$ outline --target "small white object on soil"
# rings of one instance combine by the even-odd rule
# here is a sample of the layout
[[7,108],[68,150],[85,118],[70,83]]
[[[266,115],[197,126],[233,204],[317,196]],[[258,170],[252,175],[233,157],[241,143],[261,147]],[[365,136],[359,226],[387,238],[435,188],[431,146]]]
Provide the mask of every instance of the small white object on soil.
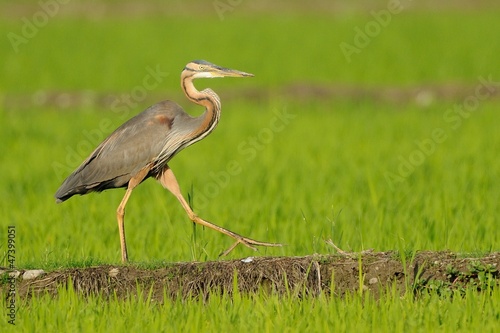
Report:
[[24,272],[23,276],[23,280],[29,280],[34,279],[43,274],[45,274],[44,270],[39,269],[37,270],[28,270]]
[[112,268],[109,272],[109,276],[112,277],[116,277],[118,275],[119,271],[119,269],[117,268]]
[[247,258],[240,260],[244,263],[249,263],[253,261],[254,257],[247,257]]

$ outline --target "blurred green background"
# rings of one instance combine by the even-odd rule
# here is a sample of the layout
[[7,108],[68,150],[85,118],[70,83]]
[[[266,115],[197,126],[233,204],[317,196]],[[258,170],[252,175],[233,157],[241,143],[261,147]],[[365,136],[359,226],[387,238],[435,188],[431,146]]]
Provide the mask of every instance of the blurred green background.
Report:
[[[345,250],[418,250],[422,249],[479,252],[499,250],[498,227],[500,180],[498,115],[500,83],[499,3],[492,1],[389,2],[383,1],[170,1],[0,1],[0,50],[1,198],[0,249],[5,249],[7,225],[17,226],[16,264],[20,266],[57,266],[72,263],[119,262],[119,243],[114,212],[124,192],[117,190],[73,198],[61,205],[55,205],[53,195],[66,176],[116,127],[158,100],[173,99],[195,116],[203,111],[187,101],[180,90],[179,75],[185,64],[196,58],[256,74],[250,79],[198,80],[197,89],[211,87],[222,97],[223,117],[215,133],[176,156],[170,164],[185,194],[194,197],[193,206],[200,216],[249,237],[288,244],[283,249],[262,249],[257,255],[301,255],[334,251],[323,241],[329,239]],[[225,237],[199,227],[194,229],[175,199],[151,179],[135,190],[127,207],[126,228],[131,261],[212,260],[231,242]],[[226,183],[222,175],[233,160],[241,167]],[[280,130],[270,130],[275,118],[285,115],[291,115]],[[231,257],[255,255],[247,248],[237,248]]]

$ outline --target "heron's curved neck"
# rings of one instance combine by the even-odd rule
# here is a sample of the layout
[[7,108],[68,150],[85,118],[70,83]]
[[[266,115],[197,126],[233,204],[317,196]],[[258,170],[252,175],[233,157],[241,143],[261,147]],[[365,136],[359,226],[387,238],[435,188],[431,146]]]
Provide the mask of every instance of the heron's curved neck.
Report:
[[220,111],[220,100],[218,95],[214,91],[210,89],[206,89],[200,92],[195,87],[193,83],[193,79],[191,75],[186,75],[184,72],[181,78],[181,82],[182,88],[187,98],[196,104],[204,106],[209,112],[215,112]]
[[201,91],[198,91],[193,84],[193,80],[192,73],[187,72],[183,72],[181,76],[181,81],[182,89],[187,98],[194,103],[205,107],[205,112],[200,116],[196,118],[199,125],[192,134],[192,143],[201,140],[211,132],[212,132],[219,122],[221,106],[219,96],[211,89],[205,89]]

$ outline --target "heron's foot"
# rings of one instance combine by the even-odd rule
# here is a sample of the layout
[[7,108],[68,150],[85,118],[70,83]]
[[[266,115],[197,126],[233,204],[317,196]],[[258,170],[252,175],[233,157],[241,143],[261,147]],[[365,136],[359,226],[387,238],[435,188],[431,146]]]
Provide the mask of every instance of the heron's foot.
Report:
[[283,246],[282,244],[276,243],[271,243],[258,241],[248,238],[242,236],[234,232],[227,229],[221,227],[211,222],[202,219],[195,214],[191,211],[189,211],[189,216],[192,221],[196,223],[204,226],[219,232],[228,236],[236,240],[236,242],[228,249],[218,256],[224,256],[230,253],[238,244],[242,244],[251,249],[257,251],[256,246],[277,247]]
[[238,244],[242,244],[251,249],[255,251],[259,251],[258,250],[255,246],[279,247],[283,246],[284,245],[277,243],[260,242],[248,238],[242,237],[239,238],[237,238],[236,242],[233,244],[225,251],[220,254],[219,257],[228,255]]

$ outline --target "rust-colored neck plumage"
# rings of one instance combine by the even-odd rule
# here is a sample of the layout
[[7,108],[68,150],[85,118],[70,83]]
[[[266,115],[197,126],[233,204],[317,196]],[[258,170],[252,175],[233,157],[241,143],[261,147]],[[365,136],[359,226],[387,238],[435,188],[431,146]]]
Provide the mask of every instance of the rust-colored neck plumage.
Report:
[[181,75],[181,86],[187,98],[194,103],[205,107],[205,112],[198,118],[200,121],[198,128],[196,128],[192,134],[192,136],[195,141],[199,141],[211,132],[216,126],[220,118],[221,106],[220,99],[214,91],[208,88],[198,92],[193,83],[193,71],[184,70]]

